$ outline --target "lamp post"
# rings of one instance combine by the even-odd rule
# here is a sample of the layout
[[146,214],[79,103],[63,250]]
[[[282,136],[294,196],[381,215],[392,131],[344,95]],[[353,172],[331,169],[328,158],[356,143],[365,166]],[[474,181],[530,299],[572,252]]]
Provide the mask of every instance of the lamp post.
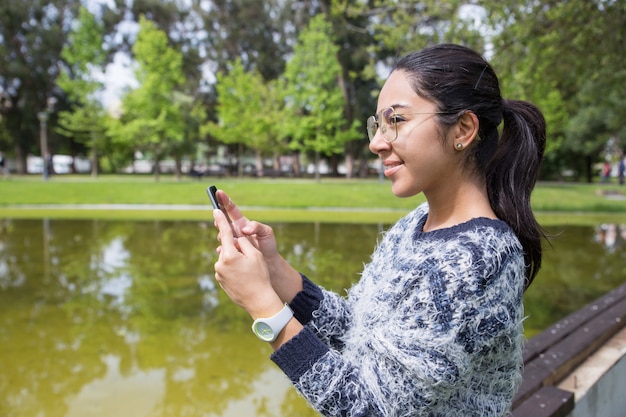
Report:
[[47,158],[48,154],[47,147],[47,126],[48,114],[46,111],[42,111],[36,114],[40,122],[40,143],[42,162],[43,171],[42,173],[44,182],[48,180],[48,170],[49,170]]

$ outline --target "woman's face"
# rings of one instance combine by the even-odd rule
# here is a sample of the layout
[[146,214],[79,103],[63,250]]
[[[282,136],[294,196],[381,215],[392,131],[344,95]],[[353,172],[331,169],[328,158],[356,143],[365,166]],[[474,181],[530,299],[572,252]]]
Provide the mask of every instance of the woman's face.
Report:
[[403,71],[394,71],[385,83],[379,94],[377,113],[381,116],[380,111],[393,106],[396,116],[397,138],[389,144],[382,137],[393,138],[388,132],[383,135],[382,129],[378,130],[369,145],[370,150],[381,158],[384,168],[384,173],[392,182],[392,192],[399,197],[409,197],[424,192],[427,198],[432,193],[445,190],[452,173],[451,170],[457,165],[452,142],[448,137],[442,144],[443,129],[437,122],[437,109],[435,103],[422,98],[415,93]]

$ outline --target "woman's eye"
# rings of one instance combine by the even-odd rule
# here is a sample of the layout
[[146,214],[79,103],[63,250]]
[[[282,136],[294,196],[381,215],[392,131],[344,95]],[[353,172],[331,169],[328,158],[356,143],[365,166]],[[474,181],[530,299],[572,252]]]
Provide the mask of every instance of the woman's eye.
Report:
[[396,124],[405,120],[402,116],[395,114],[390,115],[387,120],[388,124]]

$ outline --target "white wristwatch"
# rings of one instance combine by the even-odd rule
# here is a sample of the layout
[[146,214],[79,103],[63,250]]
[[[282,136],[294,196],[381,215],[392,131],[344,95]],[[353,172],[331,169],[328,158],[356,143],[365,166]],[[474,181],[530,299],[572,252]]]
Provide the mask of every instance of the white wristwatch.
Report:
[[286,302],[284,306],[278,313],[271,317],[267,318],[259,318],[254,321],[252,325],[252,329],[255,335],[260,339],[267,342],[273,342],[277,337],[293,316],[293,312]]

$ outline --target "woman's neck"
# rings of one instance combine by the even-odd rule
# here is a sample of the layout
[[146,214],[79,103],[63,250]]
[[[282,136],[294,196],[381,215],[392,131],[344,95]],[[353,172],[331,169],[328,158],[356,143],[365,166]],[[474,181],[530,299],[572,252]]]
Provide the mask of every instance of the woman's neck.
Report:
[[449,227],[463,223],[474,218],[482,217],[496,219],[497,217],[490,205],[486,185],[480,181],[464,181],[455,187],[450,187],[446,190],[442,190],[435,195],[425,195],[429,204],[429,215],[424,227],[425,232]]

